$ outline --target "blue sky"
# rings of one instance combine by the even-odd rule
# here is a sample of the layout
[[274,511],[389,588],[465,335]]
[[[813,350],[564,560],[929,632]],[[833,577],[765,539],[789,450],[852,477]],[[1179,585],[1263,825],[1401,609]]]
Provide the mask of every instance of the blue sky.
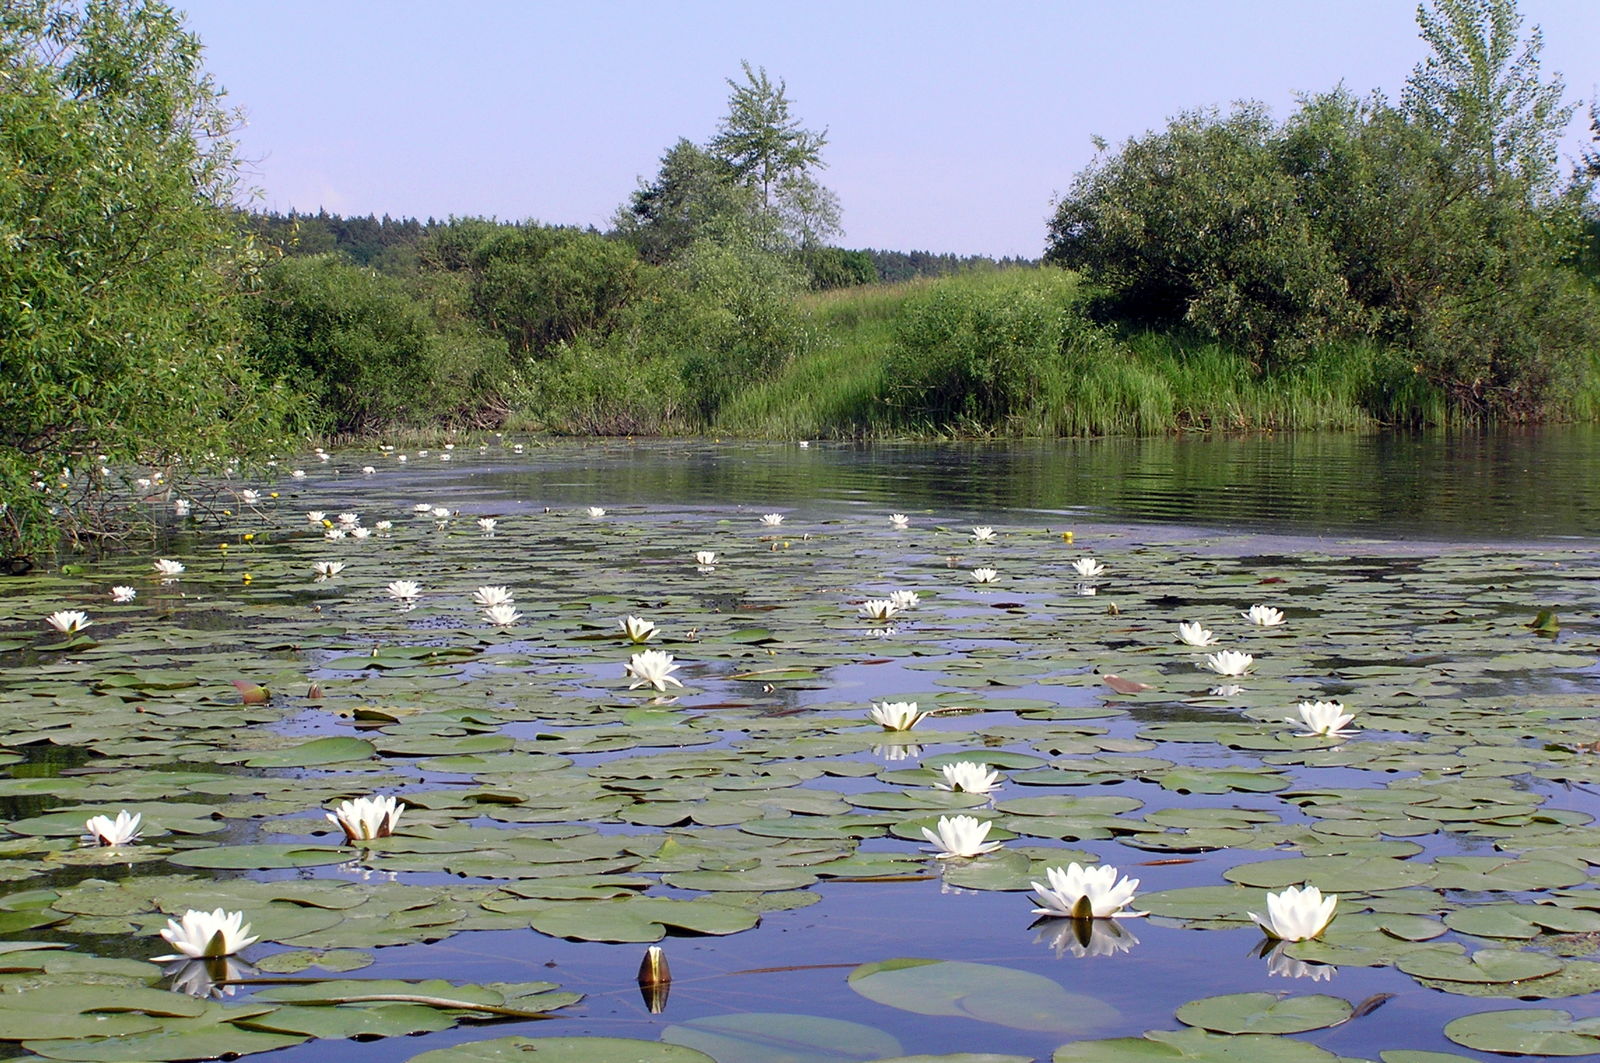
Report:
[[[807,3],[457,0],[177,0],[207,50],[207,66],[248,118],[238,137],[265,208],[420,216],[481,215],[603,227],[678,136],[704,143],[726,109],[727,85],[745,59],[786,81],[794,112],[809,128],[829,130],[824,180],[842,199],[845,246],[1036,256],[1052,200],[1093,157],[1093,134],[1117,144],[1184,110],[1256,98],[1285,115],[1298,94],[1345,86],[1397,95],[1412,67],[1426,55],[1409,0],[1170,0],[954,3],[943,0],[813,0]],[[1544,68],[1564,74],[1570,100],[1583,103],[1600,85],[1600,0],[1522,0],[1521,11],[1545,33]],[[1586,127],[1581,106],[1567,148],[1576,153]]]

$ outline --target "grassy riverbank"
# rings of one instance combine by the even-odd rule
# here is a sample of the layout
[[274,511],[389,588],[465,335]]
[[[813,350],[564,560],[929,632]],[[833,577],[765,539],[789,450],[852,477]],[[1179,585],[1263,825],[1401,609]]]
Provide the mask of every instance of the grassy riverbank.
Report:
[[[512,426],[565,434],[663,434],[704,432],[766,438],[849,438],[897,436],[1071,436],[1217,430],[1355,429],[1452,424],[1456,417],[1442,390],[1427,380],[1404,353],[1363,341],[1325,346],[1292,363],[1264,371],[1240,353],[1198,337],[1095,324],[1088,315],[1091,294],[1073,272],[1047,268],[998,271],[805,295],[795,304],[806,340],[767,375],[734,381],[710,417],[701,416],[680,354],[623,360],[568,354],[545,365],[513,403]],[[1566,389],[1550,420],[1593,418],[1600,404],[1592,370]]]

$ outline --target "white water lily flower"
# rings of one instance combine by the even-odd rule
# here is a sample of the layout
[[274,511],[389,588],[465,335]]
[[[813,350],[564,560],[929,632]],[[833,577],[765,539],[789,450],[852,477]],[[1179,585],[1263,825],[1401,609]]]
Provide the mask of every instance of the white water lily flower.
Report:
[[1285,621],[1285,616],[1281,610],[1263,605],[1257,604],[1242,612],[1241,615],[1255,625],[1267,627],[1283,625]]
[[971,575],[972,579],[976,582],[984,584],[988,584],[997,582],[999,577],[997,570],[991,567],[982,567],[972,570]]
[[408,462],[408,456],[403,453],[397,455],[397,459],[396,460],[400,463],[404,463]]
[[1254,660],[1252,655],[1236,651],[1226,650],[1210,654],[1205,657],[1202,666],[1220,675],[1234,677],[1246,675],[1253,666]]
[[1084,578],[1098,577],[1104,573],[1105,567],[1102,563],[1091,557],[1083,557],[1074,561],[1071,566],[1078,576]]
[[590,506],[587,510],[587,514],[590,518],[597,519],[604,517],[607,511],[604,507],[596,506]]
[[695,552],[694,557],[696,564],[705,567],[710,567],[715,565],[717,560],[717,556],[715,552],[710,550],[701,550]]
[[331,541],[335,541],[342,540],[348,537],[349,533],[343,526],[330,525],[324,529],[324,539]]
[[1355,733],[1353,729],[1346,729],[1346,725],[1354,719],[1354,713],[1345,713],[1343,704],[1335,701],[1300,702],[1297,708],[1300,718],[1286,717],[1284,722],[1304,725],[1307,729],[1301,736],[1342,736]]
[[111,588],[111,597],[114,603],[124,603],[132,601],[136,596],[137,592],[135,588],[123,585],[119,585]]
[[1000,842],[989,842],[985,840],[992,826],[991,822],[964,815],[950,817],[940,817],[934,830],[922,828],[923,836],[934,845],[938,859],[976,857],[1002,848]]
[[292,470],[291,477],[295,479],[302,479],[306,478],[306,474],[304,470],[299,468]]
[[1000,774],[986,764],[962,761],[941,766],[942,781],[934,782],[935,788],[942,790],[975,794],[987,794],[997,789],[1000,783]]
[[362,467],[361,471],[363,475],[374,475],[377,471],[375,467],[370,465],[367,465]]
[[389,597],[404,602],[412,602],[420,597],[421,589],[419,582],[408,580],[397,580],[388,584],[385,589]]
[[345,512],[338,514],[337,519],[339,524],[347,529],[357,526],[360,522],[359,514],[355,512]]
[[635,644],[643,644],[656,635],[659,630],[657,625],[652,622],[635,616],[630,615],[618,621],[619,629],[629,641]]
[[891,619],[899,610],[895,603],[889,599],[870,599],[862,603],[858,610],[858,616],[877,622],[882,622]]
[[872,721],[879,724],[885,731],[905,731],[910,729],[929,713],[919,711],[917,702],[874,702],[868,716]]
[[481,531],[486,535],[491,535],[494,533],[497,523],[496,517],[480,517],[476,522]]
[[45,617],[46,623],[57,631],[66,634],[73,634],[93,624],[85,612],[74,610],[64,610],[55,612]]
[[86,833],[96,845],[108,847],[131,844],[139,839],[142,814],[120,810],[115,819],[104,815],[91,816],[85,823]]
[[173,504],[173,508],[175,516],[184,517],[190,515],[192,508],[192,502],[184,499],[176,499]]
[[897,609],[902,611],[912,609],[920,603],[920,596],[917,592],[909,590],[895,590],[889,594],[888,600],[895,605]]
[[683,688],[683,683],[670,674],[679,668],[672,654],[658,650],[648,650],[632,655],[625,667],[625,675],[634,679],[628,689],[634,689],[641,686],[650,686],[659,692],[664,692],[668,685]]
[[1332,920],[1337,902],[1337,895],[1330,894],[1325,897],[1316,886],[1307,886],[1303,888],[1289,887],[1279,893],[1268,893],[1266,897],[1268,913],[1266,919],[1252,912],[1247,914],[1270,937],[1284,941],[1299,941],[1312,939],[1320,935]]
[[359,540],[364,540],[372,536],[372,530],[367,528],[358,526],[350,529],[349,532],[350,537]]
[[432,513],[434,506],[430,503],[422,502],[416,504],[412,507],[414,512],[420,515],[427,515]]
[[502,605],[510,604],[514,601],[514,597],[506,585],[485,585],[477,588],[473,593],[472,600],[476,605],[487,608]]
[[1075,862],[1064,869],[1056,867],[1046,869],[1049,887],[1032,882],[1035,897],[1042,906],[1033,910],[1035,914],[1062,917],[1101,919],[1135,917],[1144,914],[1124,910],[1132,900],[1140,881],[1123,876],[1118,882],[1118,869],[1110,865],[1084,867]]
[[1200,622],[1179,622],[1177,634],[1180,641],[1190,646],[1197,647],[1205,647],[1216,644],[1217,639],[1213,632],[1204,628]]
[[180,920],[169,919],[167,926],[159,935],[178,951],[178,955],[155,957],[158,963],[186,956],[191,959],[226,956],[237,952],[258,940],[256,936],[249,936],[250,925],[243,923],[243,912],[225,912],[220,907],[211,912],[189,909]]
[[974,526],[972,529],[972,539],[978,543],[987,543],[995,541],[996,535],[992,527],[988,526]]
[[498,604],[484,610],[485,617],[494,625],[500,627],[510,627],[521,619],[522,614],[511,604]]
[[326,818],[344,831],[347,841],[352,843],[386,837],[392,834],[402,813],[407,806],[390,795],[374,795],[351,800],[342,801],[335,812],[325,813]]
[[153,564],[153,568],[157,575],[167,578],[174,578],[186,571],[184,564],[175,560],[165,559],[158,559]]
[[782,524],[784,520],[783,514],[779,513],[769,513],[764,515],[760,518],[760,522],[766,526],[778,526]]
[[251,506],[257,505],[260,502],[261,496],[257,490],[245,489],[240,492],[238,496],[240,503],[244,505]]
[[889,515],[888,520],[892,528],[896,530],[906,530],[909,526],[909,518],[904,514],[897,513]]
[[308,511],[305,515],[308,522],[315,525],[321,525],[326,519],[326,511],[315,510],[317,511]]
[[381,536],[385,536],[393,529],[393,522],[389,520],[380,520],[375,523],[374,528],[377,533]]
[[431,516],[436,520],[442,522],[448,520],[452,515],[452,510],[444,506],[434,506],[430,512]]
[[317,582],[325,581],[338,575],[345,568],[345,563],[337,561],[315,561],[312,566]]

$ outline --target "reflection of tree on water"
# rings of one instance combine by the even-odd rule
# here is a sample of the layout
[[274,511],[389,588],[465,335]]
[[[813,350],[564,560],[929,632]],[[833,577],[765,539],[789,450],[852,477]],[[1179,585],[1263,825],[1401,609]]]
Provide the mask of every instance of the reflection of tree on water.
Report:
[[[1593,425],[1462,434],[1295,433],[1291,436],[1190,437],[928,444],[831,444],[802,451],[769,444],[630,444],[624,447],[548,447],[538,466],[495,469],[478,482],[511,497],[571,505],[593,496],[594,478],[574,484],[573,465],[604,466],[606,497],[695,508],[746,499],[755,516],[765,507],[794,507],[796,522],[870,508],[887,512],[933,510],[937,520],[991,520],[998,509],[1060,515],[1063,521],[1131,521],[1260,528],[1283,534],[1317,535],[1379,529],[1387,536],[1472,540],[1591,534],[1600,523],[1600,497],[1586,488],[1600,430]],[[1538,527],[1525,523],[1536,512]]]

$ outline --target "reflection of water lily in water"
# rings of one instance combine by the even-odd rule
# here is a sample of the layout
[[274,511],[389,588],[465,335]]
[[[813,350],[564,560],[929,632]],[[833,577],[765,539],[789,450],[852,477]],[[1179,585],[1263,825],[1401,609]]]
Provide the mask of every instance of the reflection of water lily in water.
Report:
[[1269,976],[1316,981],[1330,981],[1337,972],[1337,967],[1329,964],[1307,962],[1288,955],[1286,942],[1269,938],[1261,943],[1256,955],[1265,957]]
[[1125,923],[1115,920],[1098,919],[1044,918],[1032,924],[1037,930],[1034,943],[1050,945],[1058,959],[1069,953],[1076,957],[1108,957],[1129,951],[1140,942]]
[[872,748],[872,754],[882,757],[886,761],[897,761],[920,758],[923,752],[923,747],[919,744],[900,744],[889,742],[875,744]]
[[170,979],[169,987],[172,991],[194,997],[219,999],[236,994],[238,986],[234,984],[255,972],[253,967],[233,957],[222,956],[208,958],[186,959],[171,963],[162,969],[162,974]]

